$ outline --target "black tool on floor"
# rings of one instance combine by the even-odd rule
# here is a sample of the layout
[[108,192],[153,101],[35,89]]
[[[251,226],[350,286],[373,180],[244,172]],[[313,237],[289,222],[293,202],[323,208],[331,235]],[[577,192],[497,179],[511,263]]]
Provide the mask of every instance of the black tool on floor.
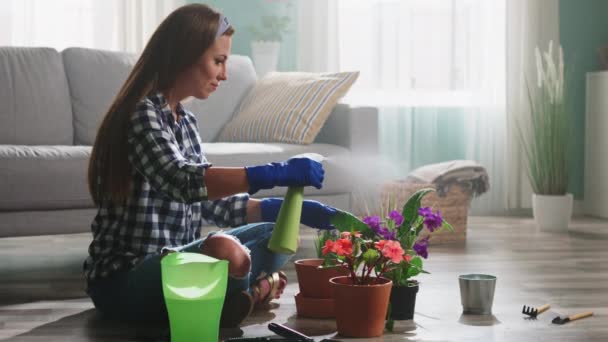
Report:
[[228,342],[271,342],[275,341],[286,342],[299,342],[303,341],[301,339],[293,338],[278,338],[280,339],[265,337],[232,337],[234,338],[229,338],[223,341]]
[[294,338],[299,339],[303,342],[314,342],[314,339],[295,330],[280,324],[276,323],[268,323],[268,329],[278,335],[287,338]]
[[530,317],[535,318],[540,314],[550,308],[550,304],[545,304],[539,308],[535,308],[524,305],[522,311],[522,313],[529,316]]
[[[291,339],[295,338],[302,342],[312,342],[316,341],[313,338],[303,334],[295,330],[281,324],[275,323],[268,323],[268,329],[280,336]],[[330,339],[324,339],[319,342],[339,342],[341,341]]]
[[593,312],[589,311],[570,316],[562,318],[559,316],[555,317],[552,321],[552,323],[561,325],[566,323],[572,321],[583,318],[588,317],[593,315]]

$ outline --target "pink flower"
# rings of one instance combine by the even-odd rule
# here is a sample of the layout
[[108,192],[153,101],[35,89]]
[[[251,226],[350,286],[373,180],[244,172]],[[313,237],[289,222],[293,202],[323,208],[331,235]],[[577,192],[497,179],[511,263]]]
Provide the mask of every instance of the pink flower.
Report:
[[325,243],[325,244],[322,249],[322,253],[324,256],[330,253],[335,252],[335,247],[336,243],[335,242],[331,240],[327,240]]
[[[341,233],[340,237],[344,239],[350,239],[352,235],[351,234],[350,232],[346,232],[346,231]],[[355,230],[354,235],[357,238],[361,237],[361,232],[360,234],[357,230],[356,232]]]
[[335,246],[335,253],[340,256],[343,256],[352,254],[352,241],[349,239],[338,239],[334,245]]
[[403,256],[403,258],[407,263],[411,262],[412,258],[412,256],[407,254]]
[[404,251],[398,241],[394,241],[390,240],[392,241],[386,241],[381,250],[383,256],[389,258],[392,262],[396,263],[400,263],[403,258],[403,255]]
[[382,251],[387,241],[388,240],[381,240],[376,242],[375,241],[374,245],[377,250]]

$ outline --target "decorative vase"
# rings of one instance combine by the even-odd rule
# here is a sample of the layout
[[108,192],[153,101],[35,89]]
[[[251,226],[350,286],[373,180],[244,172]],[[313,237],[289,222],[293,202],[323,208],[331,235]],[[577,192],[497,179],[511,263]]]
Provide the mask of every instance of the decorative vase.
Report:
[[381,336],[384,330],[386,314],[390,296],[392,284],[391,280],[384,278],[373,278],[378,283],[367,285],[353,285],[350,276],[333,277],[330,281],[331,285],[334,289],[334,300],[336,321],[338,333],[342,336],[349,337],[374,337]]
[[279,58],[280,44],[282,44],[278,41],[251,41],[252,58],[257,75],[259,78],[263,77],[266,73],[277,70],[278,58]]
[[532,200],[534,221],[541,231],[554,232],[566,232],[572,216],[573,200],[573,194],[567,194],[562,196],[544,195],[533,194]]
[[297,312],[299,316],[313,318],[331,318],[335,317],[334,310],[333,289],[330,285],[329,279],[348,274],[348,271],[344,268],[317,268],[323,263],[323,259],[302,259],[294,262],[300,291],[295,297]]
[[391,289],[390,299],[391,309],[391,318],[394,320],[406,320],[413,319],[415,308],[416,296],[419,289],[419,283],[413,280],[409,286],[397,286],[393,285]]

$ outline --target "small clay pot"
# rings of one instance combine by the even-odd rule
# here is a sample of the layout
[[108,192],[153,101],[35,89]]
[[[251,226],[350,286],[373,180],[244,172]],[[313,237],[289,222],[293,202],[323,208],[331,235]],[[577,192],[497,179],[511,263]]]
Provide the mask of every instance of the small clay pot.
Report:
[[329,283],[329,279],[348,274],[348,270],[344,267],[332,268],[317,268],[323,263],[323,259],[301,259],[295,261],[295,267],[297,275],[298,283],[302,296],[308,298],[333,298],[333,290]]

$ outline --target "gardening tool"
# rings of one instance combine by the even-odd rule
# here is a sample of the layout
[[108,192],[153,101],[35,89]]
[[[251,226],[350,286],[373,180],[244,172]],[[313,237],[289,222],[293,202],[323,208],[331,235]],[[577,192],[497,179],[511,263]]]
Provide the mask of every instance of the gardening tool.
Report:
[[268,323],[268,329],[278,335],[283,337],[290,338],[295,338],[299,339],[303,342],[314,342],[314,339],[301,333],[297,331],[280,324],[276,323]]
[[220,260],[198,253],[175,252],[167,255],[161,259],[161,274],[164,297],[169,317],[171,342],[208,341],[218,341],[220,319],[227,287],[228,271],[228,261]]
[[535,318],[540,314],[544,312],[550,308],[550,304],[545,304],[540,307],[536,308],[535,308],[524,305],[522,311],[523,314],[527,315],[532,318]]
[[[301,342],[312,342],[316,341],[313,338],[281,324],[275,323],[268,323],[268,329],[278,335],[283,337],[287,339],[296,339]],[[324,339],[319,342],[339,342],[339,341],[331,339]]]
[[583,318],[588,317],[593,315],[593,312],[589,311],[562,318],[559,316],[555,317],[552,321],[552,323],[561,325],[566,323],[572,321]]

